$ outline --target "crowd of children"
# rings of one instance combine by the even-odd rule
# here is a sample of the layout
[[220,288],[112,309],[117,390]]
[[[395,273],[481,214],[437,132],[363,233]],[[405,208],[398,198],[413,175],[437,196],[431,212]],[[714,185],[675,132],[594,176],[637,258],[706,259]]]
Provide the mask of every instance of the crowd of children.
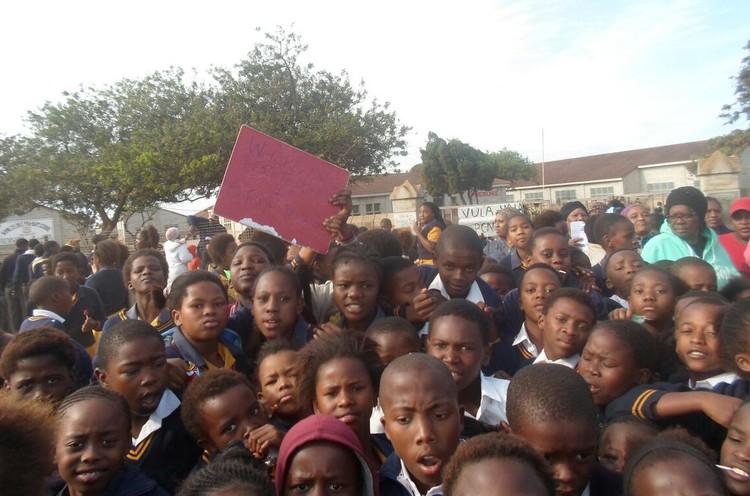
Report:
[[[726,282],[698,251],[723,249],[703,221],[698,231],[710,239],[684,239],[694,256],[645,263],[642,247],[661,240],[644,232],[644,209],[640,204],[591,218],[579,202],[531,218],[524,212],[500,211],[494,243],[489,251],[473,229],[445,223],[434,204],[422,205],[412,259],[397,238],[386,230],[361,235],[346,221],[352,204],[346,191],[330,199],[341,211],[324,223],[333,236],[329,254],[291,248],[286,259],[276,240],[261,236],[240,241],[220,231],[204,247],[214,263],[206,269],[188,270],[187,256],[169,263],[154,242],[131,253],[115,240],[101,240],[93,250],[92,267],[72,252],[52,254],[29,288],[24,319],[17,334],[0,334],[0,493],[12,495],[334,495],[432,496],[443,495],[750,495],[750,359],[750,283],[742,277]],[[701,212],[694,192],[678,192],[667,203],[668,243],[679,243],[681,228]],[[588,221],[589,244],[568,237],[568,224]],[[740,223],[750,218],[750,211],[733,209]],[[165,240],[179,246],[178,233],[170,229]]]

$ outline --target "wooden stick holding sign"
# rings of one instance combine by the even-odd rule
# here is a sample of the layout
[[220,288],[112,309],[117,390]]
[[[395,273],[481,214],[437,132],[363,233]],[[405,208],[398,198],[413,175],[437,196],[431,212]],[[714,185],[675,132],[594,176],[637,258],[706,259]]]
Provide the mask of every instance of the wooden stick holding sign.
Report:
[[345,170],[247,126],[242,125],[219,191],[215,208],[215,213],[252,228],[261,230],[295,244],[308,247],[319,253],[327,253],[332,235],[323,227],[323,221],[339,212],[337,207],[329,203],[329,199],[348,185],[349,172]]

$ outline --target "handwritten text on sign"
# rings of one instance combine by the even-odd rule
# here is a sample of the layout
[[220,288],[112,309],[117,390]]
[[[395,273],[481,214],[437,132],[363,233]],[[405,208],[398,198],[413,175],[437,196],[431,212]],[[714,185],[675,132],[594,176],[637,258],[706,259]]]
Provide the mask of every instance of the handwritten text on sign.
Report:
[[346,187],[350,175],[347,171],[283,142],[243,125],[240,130],[217,199],[215,210],[219,215],[256,229],[261,230],[295,244],[308,247],[320,253],[327,253],[332,235],[323,227],[323,220],[337,213],[339,208],[328,202],[331,197]]
[[473,205],[458,207],[459,224],[468,226],[472,228],[479,234],[483,234],[488,237],[495,237],[494,225],[495,215],[497,211],[509,208],[514,208],[522,211],[522,204],[518,203],[499,203],[501,204]]

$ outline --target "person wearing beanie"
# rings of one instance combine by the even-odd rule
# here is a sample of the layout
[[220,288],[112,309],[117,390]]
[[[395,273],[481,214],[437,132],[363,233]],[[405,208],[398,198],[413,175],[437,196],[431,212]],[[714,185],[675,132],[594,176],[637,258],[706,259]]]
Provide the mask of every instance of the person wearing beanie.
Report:
[[[572,222],[579,221],[587,222],[589,218],[589,213],[584,204],[579,201],[574,201],[564,204],[560,210],[560,213],[568,226],[568,235],[572,238],[570,234],[572,231],[570,226]],[[576,239],[569,239],[569,244],[571,248],[576,248],[583,247],[585,243],[579,243],[580,240]]]
[[335,482],[341,486],[340,495],[378,496],[375,473],[366,461],[360,442],[352,430],[344,423],[329,415],[316,414],[307,417],[293,426],[284,437],[279,450],[276,467],[275,483],[278,496],[296,494],[294,488],[303,484],[312,490],[321,485],[327,485]]
[[169,269],[167,288],[171,288],[172,283],[179,275],[188,271],[188,263],[193,260],[193,256],[188,249],[185,243],[179,239],[179,230],[175,227],[170,227],[165,233],[166,241],[163,246]]
[[666,220],[662,225],[659,234],[649,241],[642,251],[642,259],[648,263],[653,263],[660,260],[677,260],[684,257],[698,257],[712,265],[716,272],[718,285],[720,290],[731,278],[739,275],[727,252],[718,240],[717,234],[706,226],[705,218],[708,206],[706,198],[697,188],[687,186],[674,189],[667,198],[665,208]]

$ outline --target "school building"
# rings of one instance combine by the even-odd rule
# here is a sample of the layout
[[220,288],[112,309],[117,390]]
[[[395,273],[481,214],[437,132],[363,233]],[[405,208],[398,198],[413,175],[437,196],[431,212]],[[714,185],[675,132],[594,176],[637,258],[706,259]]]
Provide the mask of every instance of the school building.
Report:
[[[707,140],[560,160],[536,164],[537,176],[535,180],[523,180],[513,183],[496,178],[491,191],[479,192],[479,205],[523,203],[535,209],[550,208],[556,209],[566,202],[577,200],[588,204],[605,203],[616,198],[626,203],[640,202],[652,208],[659,202],[664,203],[669,192],[678,187],[695,186],[707,195],[717,197],[727,210],[731,201],[741,196],[750,196],[750,148],[735,156],[728,156],[711,148]],[[386,174],[358,179],[352,186],[353,213],[350,222],[358,226],[378,227],[381,219],[388,216],[396,226],[410,226],[415,220],[415,212],[422,201],[433,201],[443,208],[446,219],[457,219],[456,206],[449,197],[433,198],[425,191],[423,178],[419,172]]]

